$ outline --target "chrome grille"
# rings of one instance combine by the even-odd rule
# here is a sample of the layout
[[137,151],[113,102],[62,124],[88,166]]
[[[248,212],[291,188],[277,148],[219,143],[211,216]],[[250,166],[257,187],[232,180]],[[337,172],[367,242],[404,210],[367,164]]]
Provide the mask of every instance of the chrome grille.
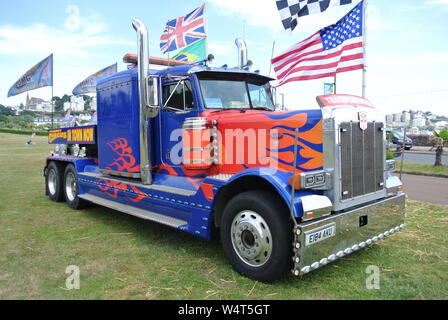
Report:
[[344,122],[340,125],[341,147],[341,198],[344,200],[375,192],[383,189],[384,181],[384,154],[383,127],[383,123],[369,122],[366,130],[362,130],[358,122]]

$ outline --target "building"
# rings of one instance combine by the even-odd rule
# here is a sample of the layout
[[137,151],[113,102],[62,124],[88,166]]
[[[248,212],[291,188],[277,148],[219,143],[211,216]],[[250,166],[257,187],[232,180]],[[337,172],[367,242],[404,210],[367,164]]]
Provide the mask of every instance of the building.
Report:
[[46,101],[40,98],[31,97],[30,99],[29,94],[27,94],[26,102],[25,106],[25,110],[27,110],[39,112],[52,112],[52,102],[50,101]]
[[409,112],[404,111],[403,110],[402,117],[401,121],[407,124],[409,124],[411,120],[411,114]]
[[412,126],[415,127],[419,128],[420,127],[426,127],[426,119],[421,115],[414,115],[414,119],[412,121]]
[[85,102],[82,96],[79,97],[75,96],[71,96],[71,98],[70,102],[65,102],[64,105],[64,111],[66,111],[70,109],[73,112],[80,112],[84,111],[84,108]]
[[393,122],[402,122],[402,114],[400,113],[395,113],[397,114],[393,114]]
[[31,98],[30,99],[29,94],[27,94],[26,102],[25,106],[25,110],[27,110],[36,111],[37,105],[42,103],[45,101],[42,99],[33,97]]
[[435,122],[434,125],[437,128],[443,128],[448,126],[448,122],[446,121],[437,121],[439,122]]
[[393,115],[386,115],[386,123],[389,125],[393,123],[394,122],[394,118]]
[[97,110],[97,98],[95,94],[94,98],[93,96],[91,100],[89,107],[90,105],[90,110],[95,111]]

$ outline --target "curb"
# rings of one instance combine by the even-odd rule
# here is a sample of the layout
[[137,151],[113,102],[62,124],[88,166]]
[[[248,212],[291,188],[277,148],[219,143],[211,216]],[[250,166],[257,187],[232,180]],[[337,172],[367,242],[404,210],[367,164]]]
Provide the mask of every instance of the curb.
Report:
[[436,155],[434,151],[434,153],[432,152],[416,151],[405,151],[404,155],[405,153],[405,155],[408,154],[422,154],[435,156]]
[[[447,178],[448,180],[448,175],[438,174],[434,174],[426,173],[416,172],[404,171],[401,173],[411,175],[425,176],[434,177],[443,178]],[[401,172],[397,171],[395,172],[398,174]]]

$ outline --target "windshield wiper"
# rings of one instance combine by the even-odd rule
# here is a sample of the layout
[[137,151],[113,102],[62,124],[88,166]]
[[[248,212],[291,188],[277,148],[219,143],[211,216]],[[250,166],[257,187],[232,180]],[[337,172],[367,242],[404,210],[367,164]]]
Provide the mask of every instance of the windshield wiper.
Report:
[[273,110],[268,107],[254,107],[250,109],[256,110],[260,110],[273,111]]
[[246,109],[238,108],[222,108],[224,109],[215,110],[217,111],[213,111],[210,113],[214,113],[228,110],[238,110],[242,113],[245,113],[246,111]]

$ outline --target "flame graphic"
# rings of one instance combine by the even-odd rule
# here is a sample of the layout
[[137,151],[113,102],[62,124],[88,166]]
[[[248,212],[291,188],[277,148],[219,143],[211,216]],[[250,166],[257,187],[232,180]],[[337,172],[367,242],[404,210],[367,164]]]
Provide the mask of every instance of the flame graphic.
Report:
[[113,141],[106,143],[119,157],[115,159],[113,163],[109,164],[105,169],[113,170],[129,172],[140,172],[140,164],[136,164],[136,160],[132,153],[132,149],[129,145],[127,140],[124,138],[118,138]]
[[[97,179],[98,183],[105,183],[105,187],[99,184],[98,185],[98,186],[103,193],[114,198],[117,198],[120,191],[125,192],[129,191],[128,190],[128,185],[125,183],[121,183],[117,181],[111,181],[103,179]],[[130,188],[137,194],[137,197],[135,198],[130,197],[126,195],[126,198],[133,202],[139,202],[148,197],[148,195],[143,192],[136,187],[130,184]]]

